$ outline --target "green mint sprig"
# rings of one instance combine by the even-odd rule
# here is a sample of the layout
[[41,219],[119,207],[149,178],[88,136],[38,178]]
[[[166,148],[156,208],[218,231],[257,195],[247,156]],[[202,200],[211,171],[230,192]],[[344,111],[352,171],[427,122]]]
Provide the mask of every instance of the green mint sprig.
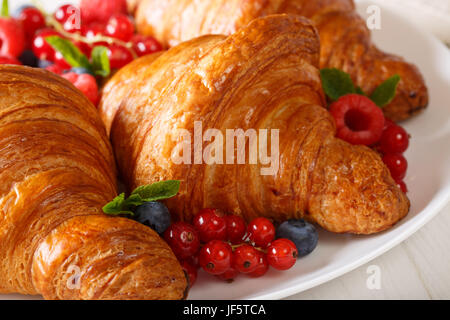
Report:
[[[323,69],[320,71],[324,92],[332,101],[336,101],[341,97],[348,94],[357,94],[366,95],[362,89],[362,88],[355,86],[349,74],[341,70],[334,68],[330,69]],[[382,108],[390,103],[395,97],[398,85],[401,79],[400,75],[394,75],[385,81],[379,86],[374,91],[369,97],[376,105]]]
[[71,41],[62,38],[58,36],[50,36],[45,38],[52,48],[61,53],[65,60],[69,64],[73,67],[82,67],[90,71],[95,75],[105,77],[109,76],[111,72],[110,62],[108,56],[107,52],[107,48],[103,46],[97,46],[93,48],[92,55],[92,64],[89,60],[88,57],[81,52]]
[[136,207],[149,202],[157,201],[171,198],[178,194],[180,187],[180,181],[176,180],[170,180],[166,181],[163,181],[148,185],[138,187],[132,192],[128,198],[125,197],[125,192],[119,195],[103,207],[103,213],[110,215],[134,215],[133,209]]

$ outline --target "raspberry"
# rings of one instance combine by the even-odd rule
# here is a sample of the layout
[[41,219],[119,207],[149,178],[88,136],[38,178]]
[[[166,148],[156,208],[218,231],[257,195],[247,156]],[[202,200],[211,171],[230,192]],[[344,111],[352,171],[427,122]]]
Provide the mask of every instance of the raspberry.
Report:
[[24,30],[21,23],[16,20],[12,18],[0,18],[0,56],[20,57],[26,46],[26,39]]
[[80,5],[81,12],[83,23],[100,22],[106,23],[109,19],[109,18],[115,14],[121,14],[119,13],[127,14],[127,7],[126,0],[81,0]]
[[63,75],[63,77],[71,82],[77,88],[96,106],[98,103],[99,99],[98,86],[96,81],[94,77],[88,74],[79,75],[73,72],[70,72]]
[[0,64],[7,64],[18,65],[22,65],[22,63],[20,61],[13,57],[0,57]]
[[375,103],[365,96],[354,94],[351,94],[344,96],[330,106],[330,112],[335,119],[337,130],[337,137],[354,145],[365,145],[369,146],[379,141],[382,135],[385,124],[385,119],[382,111]]

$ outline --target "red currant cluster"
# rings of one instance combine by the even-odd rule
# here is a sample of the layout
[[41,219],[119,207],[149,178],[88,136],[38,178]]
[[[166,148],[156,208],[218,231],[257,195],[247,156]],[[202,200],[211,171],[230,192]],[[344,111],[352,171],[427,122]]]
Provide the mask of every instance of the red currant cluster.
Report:
[[67,4],[60,7],[52,14],[48,14],[32,6],[26,6],[19,9],[14,17],[0,18],[0,64],[23,64],[34,67],[44,68],[59,75],[75,73],[65,77],[84,93],[94,104],[98,103],[99,97],[97,81],[101,79],[95,77],[93,73],[88,70],[81,68],[74,69],[61,52],[56,50],[45,39],[50,36],[57,36],[71,42],[87,59],[91,59],[91,55],[95,46],[106,46],[111,69],[119,69],[138,57],[153,53],[162,50],[162,46],[154,38],[136,34],[133,19],[127,15],[126,0],[82,0],[79,7]]
[[402,127],[385,117],[381,108],[366,96],[355,94],[350,94],[342,97],[335,102],[330,107],[330,112],[335,119],[337,130],[337,137],[356,145],[364,145],[372,147],[383,155],[383,160],[389,169],[392,176],[403,192],[407,193],[407,186],[403,180],[406,175],[408,164],[403,154],[408,149],[410,136]]
[[270,266],[278,270],[288,270],[296,263],[298,252],[294,243],[287,239],[275,239],[276,230],[272,222],[265,218],[256,218],[247,225],[242,217],[231,215],[223,215],[219,210],[211,209],[203,209],[195,216],[192,224],[181,222],[174,223],[164,233],[165,239],[177,257],[188,276],[191,287],[195,283],[198,268],[201,268],[208,273],[214,275],[223,280],[231,281],[241,273],[251,277],[260,277],[267,273]]

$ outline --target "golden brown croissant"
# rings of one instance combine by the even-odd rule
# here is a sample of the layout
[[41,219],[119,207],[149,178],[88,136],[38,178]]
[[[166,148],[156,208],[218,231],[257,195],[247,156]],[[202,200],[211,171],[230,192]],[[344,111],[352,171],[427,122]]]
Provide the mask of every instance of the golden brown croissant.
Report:
[[[110,134],[120,170],[130,189],[162,179],[180,179],[182,183],[180,194],[167,203],[180,219],[189,220],[200,208],[213,207],[251,219],[258,216],[265,216],[280,221],[290,218],[305,218],[315,222],[330,231],[369,234],[389,228],[408,213],[409,201],[396,185],[378,154],[367,147],[353,146],[336,138],[334,121],[326,109],[319,73],[319,40],[315,29],[306,19],[292,15],[276,15],[255,20],[249,25],[228,38],[218,35],[205,36],[181,44],[162,54],[150,55],[137,60],[121,70],[106,84],[100,107],[103,119]],[[193,164],[177,162],[178,146],[189,139],[179,132],[190,133],[192,138],[196,120],[203,125],[203,132],[215,128],[225,133],[226,129],[279,129],[279,170],[273,175],[261,175],[262,162],[241,164]],[[190,145],[189,150],[193,156],[198,140]]]
[[[370,33],[365,22],[355,11],[353,0],[205,0],[201,1],[187,0],[140,0],[136,14],[137,27],[140,33],[154,36],[168,47],[204,34],[223,34],[228,35],[245,26],[253,19],[276,13],[287,13],[301,15],[311,19],[318,30],[321,38],[321,55],[320,64],[321,68],[337,68],[348,72],[358,86],[368,93],[372,93],[383,81],[396,74],[400,75],[402,79],[399,85],[397,97],[384,109],[387,116],[395,121],[404,120],[421,111],[428,105],[428,92],[423,78],[418,69],[401,58],[380,51],[372,44]],[[133,8],[138,4],[133,0]]]
[[174,255],[164,241],[151,229],[129,219],[108,217],[100,209],[116,195],[116,178],[114,160],[104,127],[96,110],[84,96],[67,81],[46,71],[22,67],[0,66],[0,150],[1,178],[0,219],[0,293],[40,294],[49,299],[178,299],[183,297],[186,286],[186,279]]

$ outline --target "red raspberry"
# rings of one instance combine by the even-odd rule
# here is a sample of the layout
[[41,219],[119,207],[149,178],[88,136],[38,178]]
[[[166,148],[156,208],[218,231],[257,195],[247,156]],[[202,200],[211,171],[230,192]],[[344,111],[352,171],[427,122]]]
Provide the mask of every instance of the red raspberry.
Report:
[[389,169],[394,180],[398,180],[399,181],[403,179],[406,175],[408,164],[407,160],[400,154],[399,153],[396,153],[392,154],[387,154],[383,156],[383,161]]
[[247,275],[251,277],[256,278],[261,277],[265,275],[269,269],[269,265],[265,254],[261,252],[257,252],[259,253],[258,258],[258,264],[255,270]]
[[110,65],[112,69],[119,69],[131,62],[133,61],[133,56],[131,52],[126,48],[122,46],[113,44],[114,45],[109,46],[108,49],[108,56],[110,61]]
[[126,14],[127,12],[127,5],[126,0],[81,0],[80,5],[81,12],[82,18],[84,23],[90,23],[95,21],[100,22],[106,23],[112,15],[121,13]]
[[184,271],[187,276],[188,280],[189,288],[193,288],[191,287],[195,284],[197,277],[197,273],[198,275],[197,269],[191,262],[187,260],[183,260],[181,263],[181,265]]
[[5,18],[1,17],[0,20],[0,56],[19,57],[25,49],[26,45],[26,39],[24,30],[21,23],[16,20],[12,18]]
[[251,221],[247,228],[248,237],[251,241],[255,243],[256,247],[265,248],[274,240],[275,236],[275,228],[272,222],[265,218],[260,217],[255,219]]
[[34,7],[30,7],[22,10],[20,14],[17,19],[21,22],[24,29],[25,34],[28,39],[32,39],[34,36],[37,30],[44,28],[46,25],[45,19],[41,11]]
[[47,42],[44,38],[51,36],[58,36],[62,37],[62,35],[53,29],[47,28],[48,29],[43,29],[36,34],[32,42],[32,49],[35,56],[42,60],[46,60],[53,61],[55,55],[55,51]]
[[96,106],[98,104],[99,98],[98,86],[95,78],[88,74],[83,74],[79,75],[73,72],[70,72],[63,75],[63,77],[70,81],[77,88]]
[[278,270],[287,270],[294,266],[297,260],[298,255],[298,251],[295,245],[291,240],[285,239],[279,239],[274,241],[268,249],[267,254],[267,258],[269,265]]
[[139,57],[154,53],[163,50],[163,48],[159,42],[155,39],[152,37],[148,37],[141,35],[137,34],[136,33],[131,40],[133,43],[133,48]]
[[257,268],[260,260],[259,257],[259,251],[252,246],[248,245],[243,245],[235,249],[233,253],[232,263],[232,267],[238,271],[245,274],[254,272]]
[[216,275],[222,274],[231,268],[232,253],[233,255],[231,246],[226,243],[218,240],[214,240],[209,242],[200,250],[199,259],[199,263],[202,268],[207,272],[211,274]]
[[226,215],[225,218],[226,223],[227,227],[227,239],[233,244],[237,244],[241,243],[246,232],[246,225],[245,221],[242,217],[234,215]]
[[133,37],[134,33],[134,25],[132,21],[126,15],[122,14],[116,14],[110,18],[105,28],[105,34],[110,37],[111,37],[127,42]]
[[397,125],[392,125],[385,129],[381,137],[379,145],[379,150],[384,153],[404,153],[408,149],[409,143],[409,136],[407,132],[401,127]]
[[216,276],[220,279],[227,282],[231,283],[239,274],[240,273],[236,270],[232,268],[230,268],[224,273]]
[[0,64],[5,64],[18,65],[22,65],[22,63],[17,59],[13,57],[0,57]]
[[212,240],[226,240],[227,234],[226,220],[218,210],[214,209],[203,209],[194,217],[193,222],[194,227],[198,230],[199,235],[202,242],[206,243]]
[[169,245],[172,249],[175,255],[180,259],[187,259],[197,254],[200,248],[200,240],[197,232],[194,227],[187,223],[183,222],[176,222],[167,229],[164,234],[164,238]]
[[385,123],[383,112],[375,103],[365,96],[354,94],[350,94],[345,96],[344,96],[330,106],[330,112],[335,119],[337,130],[337,137],[354,145],[366,145],[368,146],[374,144],[380,140]]

